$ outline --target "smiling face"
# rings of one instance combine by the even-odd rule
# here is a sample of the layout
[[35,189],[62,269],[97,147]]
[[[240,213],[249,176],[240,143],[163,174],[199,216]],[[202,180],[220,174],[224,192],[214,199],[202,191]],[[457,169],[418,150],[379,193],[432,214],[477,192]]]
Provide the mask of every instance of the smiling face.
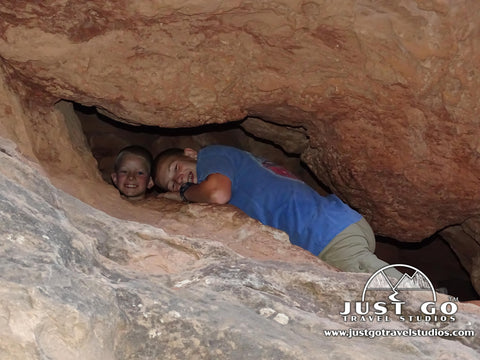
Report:
[[157,185],[163,189],[174,192],[179,190],[182,184],[189,182],[193,183],[197,183],[197,174],[196,167],[197,163],[196,158],[196,152],[190,149],[185,149],[184,155],[171,155],[164,158],[157,163],[155,182]]
[[148,163],[143,157],[129,153],[125,153],[122,157],[120,162],[116,171],[111,175],[113,182],[123,196],[124,196],[129,200],[139,200],[145,197],[146,190],[153,186],[153,182],[150,176]]

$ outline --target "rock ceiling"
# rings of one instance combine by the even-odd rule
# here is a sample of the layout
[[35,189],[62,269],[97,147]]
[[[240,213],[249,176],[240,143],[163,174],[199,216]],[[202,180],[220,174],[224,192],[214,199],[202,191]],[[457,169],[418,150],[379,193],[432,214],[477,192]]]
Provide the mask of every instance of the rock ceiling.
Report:
[[[460,223],[479,212],[480,166],[478,135],[480,34],[477,16],[480,5],[476,1],[444,2],[390,2],[346,1],[333,3],[296,1],[244,2],[159,2],[142,1],[114,3],[102,1],[84,3],[51,0],[39,3],[7,2],[0,5],[1,23],[0,53],[7,84],[19,95],[22,103],[35,113],[49,114],[58,100],[64,99],[91,106],[119,121],[167,127],[199,126],[209,123],[222,123],[253,116],[275,123],[304,128],[310,141],[301,156],[321,181],[367,217],[379,234],[406,241],[418,241],[449,225]],[[27,126],[27,132],[45,133],[45,139],[38,139],[33,149],[39,157],[44,157],[51,133],[50,114]]]

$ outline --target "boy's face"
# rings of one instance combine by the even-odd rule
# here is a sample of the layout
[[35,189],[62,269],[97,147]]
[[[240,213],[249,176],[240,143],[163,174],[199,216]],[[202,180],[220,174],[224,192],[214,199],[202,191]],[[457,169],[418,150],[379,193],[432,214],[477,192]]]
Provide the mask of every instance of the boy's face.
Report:
[[121,194],[128,198],[128,200],[139,200],[145,197],[146,190],[153,186],[153,182],[150,176],[147,163],[145,159],[137,155],[125,153],[122,158],[118,170],[111,175],[113,181]]
[[183,184],[188,182],[197,183],[197,174],[196,167],[197,163],[196,158],[196,152],[190,149],[185,149],[185,155],[181,156],[177,156],[173,155],[166,158],[157,165],[157,169],[155,183],[162,188],[173,192],[178,191]]

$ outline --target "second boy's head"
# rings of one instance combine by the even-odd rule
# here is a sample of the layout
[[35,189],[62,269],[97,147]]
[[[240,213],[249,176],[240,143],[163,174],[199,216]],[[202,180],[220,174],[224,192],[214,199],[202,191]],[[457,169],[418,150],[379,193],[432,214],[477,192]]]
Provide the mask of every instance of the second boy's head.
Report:
[[114,166],[114,171],[111,176],[113,182],[119,191],[126,199],[136,201],[144,198],[147,190],[153,187],[154,184],[150,175],[152,162],[152,157],[149,151],[139,146],[130,146],[121,150],[117,155]]
[[155,159],[153,169],[153,177],[156,185],[166,191],[179,191],[181,185],[188,182],[197,183],[197,173],[196,169],[197,159],[197,152],[189,148],[184,149],[169,149],[159,154]]

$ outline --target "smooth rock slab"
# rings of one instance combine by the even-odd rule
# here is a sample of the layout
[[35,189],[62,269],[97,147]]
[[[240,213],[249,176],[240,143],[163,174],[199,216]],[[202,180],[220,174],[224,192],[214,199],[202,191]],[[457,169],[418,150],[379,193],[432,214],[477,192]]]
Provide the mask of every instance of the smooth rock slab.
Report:
[[[394,321],[390,323],[344,323],[339,314],[346,299],[357,300],[369,275],[342,273],[306,258],[304,263],[244,257],[220,242],[167,233],[159,228],[137,222],[119,220],[89,206],[52,186],[39,167],[18,154],[11,142],[1,141],[0,148],[0,359],[212,359],[450,359],[477,359],[480,343],[477,337],[449,339],[422,337],[351,338],[327,338],[322,331],[326,329],[371,328],[407,329],[406,324]],[[457,322],[445,325],[444,329],[480,329],[480,310],[472,305],[462,305],[457,315]],[[412,294],[405,312],[411,314],[414,307],[425,300],[422,295]],[[173,253],[160,261],[149,261],[156,252],[163,254]],[[417,324],[412,327],[431,329],[433,325]]]

